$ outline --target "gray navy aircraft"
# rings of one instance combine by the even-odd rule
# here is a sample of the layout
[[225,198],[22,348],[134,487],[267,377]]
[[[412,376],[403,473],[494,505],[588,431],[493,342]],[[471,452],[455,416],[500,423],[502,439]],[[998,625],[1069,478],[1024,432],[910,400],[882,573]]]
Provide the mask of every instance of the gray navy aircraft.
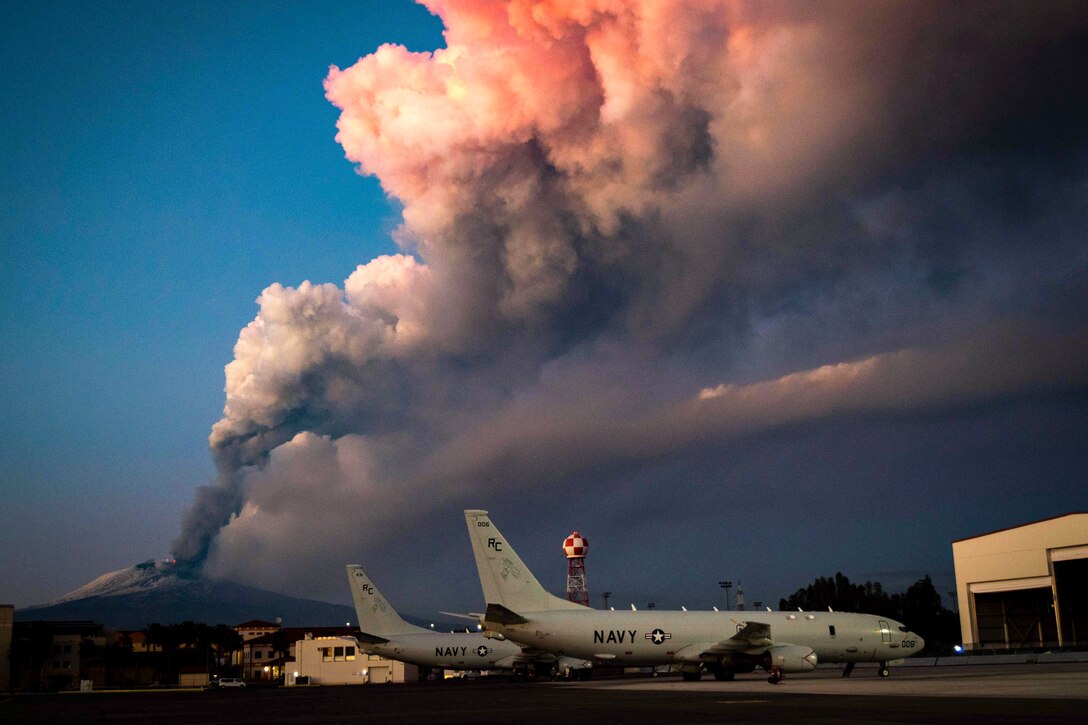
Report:
[[346,570],[361,632],[357,637],[361,651],[417,665],[440,669],[505,671],[520,675],[531,676],[557,671],[565,676],[577,678],[583,672],[588,674],[591,663],[573,658],[557,658],[551,654],[526,645],[486,637],[482,634],[467,632],[442,633],[411,624],[400,617],[359,565],[347,565]]
[[480,620],[492,635],[565,656],[621,666],[675,665],[687,681],[697,681],[705,669],[719,680],[732,680],[736,672],[753,672],[758,666],[770,672],[769,681],[776,685],[785,674],[813,671],[819,663],[846,663],[843,676],[848,676],[856,662],[878,662],[880,677],[888,677],[888,661],[906,657],[921,651],[925,641],[900,623],[884,617],[866,614],[829,612],[673,611],[595,610],[552,595],[545,590],[482,509],[464,511],[487,608]]

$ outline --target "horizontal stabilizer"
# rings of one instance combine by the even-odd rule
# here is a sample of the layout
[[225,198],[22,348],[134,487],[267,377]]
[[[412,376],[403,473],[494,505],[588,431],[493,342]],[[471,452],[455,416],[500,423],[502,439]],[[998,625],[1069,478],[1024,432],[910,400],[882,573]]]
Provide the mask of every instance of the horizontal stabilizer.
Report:
[[500,604],[488,603],[484,617],[485,621],[505,625],[513,625],[527,623],[527,619]]
[[478,622],[483,615],[480,613],[458,613],[445,611],[441,611],[438,613],[455,618],[465,619]]
[[384,644],[390,641],[389,639],[374,635],[365,632],[361,632],[354,636],[361,643],[374,645],[379,644]]

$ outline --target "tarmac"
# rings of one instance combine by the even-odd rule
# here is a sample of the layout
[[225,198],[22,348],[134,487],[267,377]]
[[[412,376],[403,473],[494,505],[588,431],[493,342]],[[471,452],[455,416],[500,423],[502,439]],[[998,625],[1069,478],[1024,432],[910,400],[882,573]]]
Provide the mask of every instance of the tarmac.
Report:
[[836,668],[789,676],[780,685],[770,685],[763,674],[740,675],[732,682],[702,681],[688,684],[673,676],[595,680],[574,683],[554,682],[518,683],[499,680],[451,681],[402,685],[272,688],[251,687],[227,691],[147,691],[0,695],[0,723],[224,723],[510,723],[845,723],[1088,723],[1088,663],[972,665],[953,667],[893,667],[891,678],[878,678],[874,669],[859,668],[847,679]]

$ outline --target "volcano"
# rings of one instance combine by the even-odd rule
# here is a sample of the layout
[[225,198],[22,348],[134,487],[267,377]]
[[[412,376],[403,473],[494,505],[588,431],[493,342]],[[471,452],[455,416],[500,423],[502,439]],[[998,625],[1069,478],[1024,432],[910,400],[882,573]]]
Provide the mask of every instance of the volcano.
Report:
[[224,580],[212,579],[183,572],[170,560],[150,560],[124,569],[108,573],[47,604],[23,608],[16,612],[17,620],[91,620],[113,628],[125,630],[142,629],[151,623],[168,624],[186,621],[233,625],[255,619],[271,621],[281,620],[285,626],[340,626],[356,620],[355,610],[347,606],[293,597]]

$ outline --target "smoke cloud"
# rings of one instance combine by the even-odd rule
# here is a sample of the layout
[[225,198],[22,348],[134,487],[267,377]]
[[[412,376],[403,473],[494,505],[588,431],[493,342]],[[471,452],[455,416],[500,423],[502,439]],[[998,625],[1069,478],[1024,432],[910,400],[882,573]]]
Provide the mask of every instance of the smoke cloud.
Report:
[[1086,191],[1082,49],[1088,26],[1082,7],[1072,4],[796,3],[631,0],[433,0],[423,3],[444,22],[447,47],[423,54],[388,44],[325,79],[326,96],[341,111],[336,138],[348,158],[403,206],[399,253],[362,263],[342,284],[271,285],[260,295],[258,315],[241,333],[226,373],[225,412],[209,436],[220,479],[200,491],[175,548],[178,560],[244,581],[284,584],[284,560],[305,568],[340,564],[344,547],[361,548],[470,494],[481,499],[513,487],[530,496],[591,469],[598,472],[606,496],[612,471],[797,422],[955,406],[1049,391],[1084,390],[1088,358],[1084,323]]

